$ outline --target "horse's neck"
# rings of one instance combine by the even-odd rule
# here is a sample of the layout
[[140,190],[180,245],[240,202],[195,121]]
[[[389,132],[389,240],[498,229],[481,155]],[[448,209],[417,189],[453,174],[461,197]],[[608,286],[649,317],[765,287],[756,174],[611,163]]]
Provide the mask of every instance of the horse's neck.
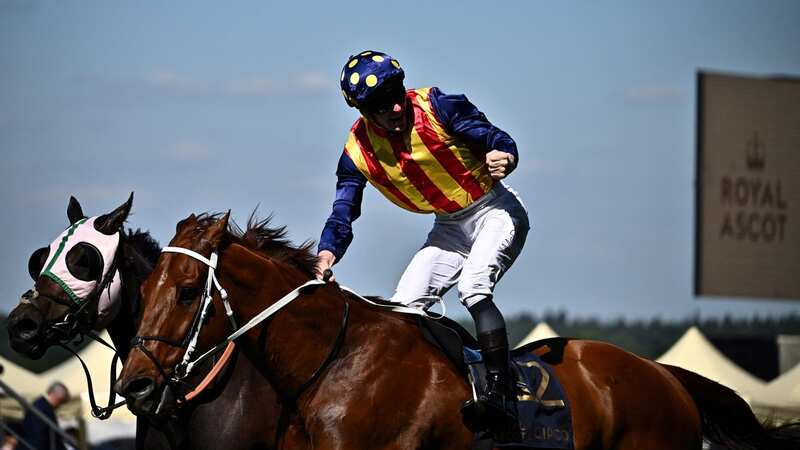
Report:
[[[310,293],[303,294],[276,313],[261,326],[262,333],[247,333],[240,339],[244,349],[258,365],[268,372],[268,376],[277,390],[287,394],[293,392],[309,377],[323,360],[339,332],[344,301],[332,288],[319,287]],[[239,271],[232,278],[223,274],[221,282],[229,294],[240,324],[244,323],[308,280],[302,273],[282,263],[262,258],[255,258],[252,254],[237,258],[221,258],[221,274],[231,271]],[[236,263],[228,262],[235,259]]]
[[122,283],[120,291],[120,306],[116,315],[107,328],[109,334],[115,346],[122,357],[126,357],[130,349],[130,343],[136,332],[139,316],[141,280],[152,270],[152,264],[143,257],[130,243],[123,241],[120,246],[121,253],[118,257],[120,262],[118,266]]
[[337,343],[337,339],[343,325],[343,316],[345,312],[345,303],[342,296],[337,294],[333,287],[317,287],[312,293],[303,295],[277,314],[266,330],[265,344],[261,349],[268,357],[269,369],[278,388],[283,388],[283,394],[296,394],[301,385],[307,382],[321,366]]

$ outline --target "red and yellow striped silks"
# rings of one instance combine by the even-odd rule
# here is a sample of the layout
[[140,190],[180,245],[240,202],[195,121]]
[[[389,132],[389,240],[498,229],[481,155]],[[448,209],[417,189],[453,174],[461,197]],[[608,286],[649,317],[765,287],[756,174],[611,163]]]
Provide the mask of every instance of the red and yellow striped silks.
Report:
[[436,116],[428,96],[430,88],[407,91],[407,96],[413,109],[413,126],[408,134],[392,135],[360,118],[351,128],[345,150],[361,173],[386,197],[399,206],[411,211],[421,213],[452,213],[462,209],[481,197],[493,187],[496,182],[490,176],[482,154],[471,150],[465,143],[448,134]]

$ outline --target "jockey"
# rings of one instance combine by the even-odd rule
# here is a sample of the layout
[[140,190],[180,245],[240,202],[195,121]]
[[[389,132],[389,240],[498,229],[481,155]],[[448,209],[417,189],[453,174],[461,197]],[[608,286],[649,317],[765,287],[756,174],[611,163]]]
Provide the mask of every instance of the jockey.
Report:
[[392,300],[413,307],[428,308],[431,296],[440,296],[457,284],[460,300],[474,319],[479,343],[487,369],[488,393],[476,402],[468,401],[462,409],[467,420],[477,419],[500,425],[516,423],[515,389],[509,367],[509,347],[504,318],[492,299],[494,287],[518,256],[525,242],[529,226],[527,212],[517,194],[501,181],[516,168],[518,159],[516,144],[508,134],[496,127],[463,95],[447,95],[435,87],[405,90],[404,72],[397,60],[386,54],[374,51],[365,51],[349,58],[341,73],[341,88],[347,104],[358,109],[361,115],[352,126],[337,168],[336,194],[332,212],[323,229],[318,250],[317,277],[342,258],[353,237],[352,222],[360,216],[363,189],[368,182],[399,207],[418,213],[434,213],[435,221],[425,243],[412,259],[399,281]]

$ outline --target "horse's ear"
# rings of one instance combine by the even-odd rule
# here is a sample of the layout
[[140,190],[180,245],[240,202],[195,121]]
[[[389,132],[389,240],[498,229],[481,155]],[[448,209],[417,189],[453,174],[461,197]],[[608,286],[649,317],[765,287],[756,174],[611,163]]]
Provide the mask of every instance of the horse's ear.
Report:
[[211,245],[213,249],[218,248],[227,229],[230,215],[230,209],[228,212],[221,217],[217,222],[208,227],[203,236]]
[[196,222],[196,216],[193,212],[189,217],[178,222],[176,226],[176,234],[180,232],[183,227],[190,223],[195,222]]
[[129,214],[131,209],[134,195],[132,191],[128,200],[113,211],[97,218],[94,225],[96,230],[107,235],[112,235],[119,231]]
[[80,204],[74,196],[70,196],[70,198],[67,210],[67,214],[70,224],[71,225],[82,219],[86,217],[83,212]]

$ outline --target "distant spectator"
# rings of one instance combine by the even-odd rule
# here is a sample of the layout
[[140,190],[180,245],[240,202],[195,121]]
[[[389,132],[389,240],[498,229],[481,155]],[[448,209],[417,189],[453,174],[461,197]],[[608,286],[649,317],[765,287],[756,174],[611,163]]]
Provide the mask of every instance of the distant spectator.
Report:
[[[41,419],[31,412],[27,411],[23,423],[23,437],[37,450],[66,450],[62,437],[57,434],[48,427]],[[48,417],[55,423],[57,423],[55,409],[69,400],[70,396],[69,392],[63,384],[59,382],[55,382],[48,388],[45,396],[40,397],[33,402],[33,407]]]
[[17,439],[16,437],[11,435],[7,435],[3,440],[2,447],[0,447],[0,450],[15,450],[17,447]]

